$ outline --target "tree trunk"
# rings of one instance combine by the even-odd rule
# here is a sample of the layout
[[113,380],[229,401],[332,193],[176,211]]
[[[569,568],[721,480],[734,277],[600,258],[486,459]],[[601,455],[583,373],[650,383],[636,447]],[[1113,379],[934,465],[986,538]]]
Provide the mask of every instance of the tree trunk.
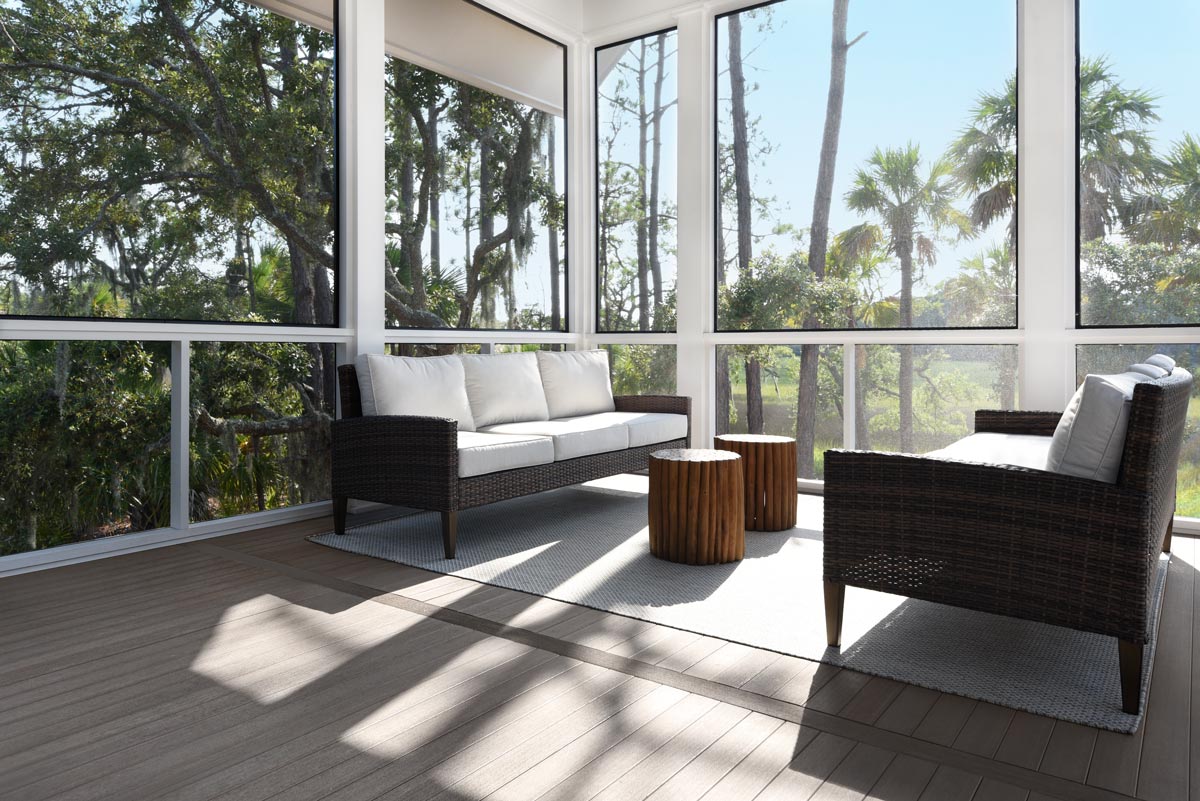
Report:
[[[551,276],[551,329],[557,331],[562,329],[560,273],[559,232],[551,225],[549,232],[549,253]],[[547,143],[548,175],[551,191],[556,192],[555,123],[554,117],[550,115],[547,126]]]
[[[491,148],[485,139],[480,142],[480,155],[479,242],[485,242],[492,238],[494,231],[492,184],[492,169]],[[487,328],[497,328],[495,296],[493,288],[486,286],[480,295],[480,326]],[[476,265],[473,252],[469,257],[467,263],[467,272],[474,272],[476,281],[483,268],[482,263]]]
[[[900,450],[909,454],[914,451],[913,390],[913,374],[914,363],[912,346],[899,346],[900,361],[899,388]],[[902,285],[899,311],[901,327],[911,329],[913,321],[913,243],[910,237],[898,242],[897,253],[901,266]]]
[[716,412],[715,433],[719,435],[729,433],[730,429],[731,382],[729,373],[730,367],[729,353],[725,346],[716,346],[716,363],[715,412]]
[[657,55],[655,73],[653,95],[651,167],[649,213],[649,247],[650,269],[653,278],[654,312],[652,326],[656,331],[664,328],[661,318],[663,311],[663,282],[660,247],[660,182],[662,142],[661,125],[664,112],[662,105],[662,94],[665,75],[665,58],[666,34],[659,34],[656,40]]
[[797,477],[811,479],[816,478],[814,458],[815,440],[815,420],[818,401],[818,387],[819,346],[815,344],[803,344],[801,348],[801,357],[798,383],[796,436],[797,448]]
[[648,192],[647,188],[648,166],[648,139],[649,123],[646,99],[647,50],[645,39],[641,39],[637,72],[638,118],[638,133],[637,216],[636,239],[638,307],[638,330],[647,332],[650,328],[649,258],[648,247]]
[[[745,106],[745,82],[741,51],[741,24],[739,16],[734,15],[729,18],[729,54],[734,148],[734,179],[737,214],[737,251],[738,280],[752,279],[752,201],[750,190],[747,112]],[[750,433],[762,433],[763,415],[761,387],[761,365],[756,356],[749,356],[745,362],[747,420]]]
[[747,112],[745,106],[745,82],[741,51],[741,23],[739,15],[731,15],[729,19],[729,50],[734,160],[734,178],[737,215],[737,262],[740,278],[750,276],[752,255],[752,201],[750,189]]
[[429,178],[429,214],[430,236],[430,271],[432,275],[440,275],[440,203],[441,181],[441,162],[438,126],[439,122],[439,110],[436,102],[431,102],[428,109],[427,124],[427,138],[426,145],[431,151],[427,158],[427,163],[431,163],[434,168]]
[[[809,268],[818,280],[823,280],[826,273],[826,261],[829,233],[829,220],[845,90],[845,80],[848,48],[846,34],[849,0],[834,0],[832,19],[831,65],[824,127],[819,161],[810,234]],[[801,348],[801,366],[798,382],[796,432],[797,446],[797,475],[802,478],[816,478],[814,454],[818,383],[819,346],[809,343]],[[805,328],[817,328],[817,320],[810,315],[805,322]]]

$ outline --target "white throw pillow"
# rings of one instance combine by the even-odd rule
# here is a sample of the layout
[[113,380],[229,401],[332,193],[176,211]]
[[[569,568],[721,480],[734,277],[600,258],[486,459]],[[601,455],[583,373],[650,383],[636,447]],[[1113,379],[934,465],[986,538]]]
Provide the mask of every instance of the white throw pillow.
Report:
[[408,415],[452,418],[457,421],[459,431],[475,432],[476,425],[466,391],[463,365],[458,356],[424,357],[399,357],[365,353],[357,358],[356,366],[364,415]]
[[1156,379],[1164,377],[1170,374],[1170,371],[1166,370],[1159,366],[1148,363],[1133,364],[1128,368],[1128,372],[1138,373],[1146,376],[1152,379]]
[[560,352],[540,351],[536,353],[550,418],[555,419],[614,411],[615,407],[609,373],[608,352],[603,350],[565,351]]
[[1152,379],[1140,373],[1128,372],[1115,375],[1088,375],[1069,403],[1055,431],[1047,461],[1046,470],[1115,483],[1122,459],[1131,401],[1135,385]]
[[1170,357],[1163,354],[1155,354],[1145,360],[1147,364],[1154,365],[1163,369],[1168,373],[1172,372],[1176,365],[1175,360]]
[[480,428],[501,423],[533,421],[550,419],[535,354],[531,352],[496,355],[465,355],[461,357],[465,375],[466,392],[476,426]]

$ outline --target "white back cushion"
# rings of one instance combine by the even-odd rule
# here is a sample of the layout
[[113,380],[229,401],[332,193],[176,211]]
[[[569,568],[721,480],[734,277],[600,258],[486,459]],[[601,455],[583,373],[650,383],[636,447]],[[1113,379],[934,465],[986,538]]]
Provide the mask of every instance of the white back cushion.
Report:
[[454,418],[457,422],[459,431],[474,432],[476,427],[465,386],[463,365],[458,356],[424,357],[399,357],[376,354],[366,354],[358,357],[356,366],[364,415],[410,415]]
[[1128,372],[1132,372],[1142,374],[1152,379],[1157,379],[1169,375],[1171,371],[1150,363],[1141,363],[1132,365],[1128,368]]
[[1046,466],[1048,470],[1112,483],[1116,481],[1123,453],[1133,390],[1136,384],[1152,380],[1147,376],[1133,371],[1115,375],[1088,375],[1067,406],[1054,434]]
[[1146,363],[1154,365],[1164,369],[1169,373],[1173,371],[1176,365],[1175,360],[1170,357],[1163,354],[1156,354],[1146,359]]
[[550,418],[555,419],[615,411],[609,372],[608,352],[603,350],[565,351],[560,352],[540,351],[536,353]]
[[548,420],[549,416],[535,354],[530,352],[495,355],[463,355],[461,359],[465,375],[466,392],[476,426],[480,428],[501,423]]

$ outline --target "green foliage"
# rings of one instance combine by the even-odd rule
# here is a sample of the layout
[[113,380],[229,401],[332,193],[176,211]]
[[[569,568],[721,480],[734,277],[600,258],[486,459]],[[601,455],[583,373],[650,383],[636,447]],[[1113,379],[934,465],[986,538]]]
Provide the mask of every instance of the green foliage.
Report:
[[169,525],[169,378],[162,373],[163,346],[132,342],[7,342],[0,343],[0,451],[6,455],[0,462],[0,555],[85,539]]

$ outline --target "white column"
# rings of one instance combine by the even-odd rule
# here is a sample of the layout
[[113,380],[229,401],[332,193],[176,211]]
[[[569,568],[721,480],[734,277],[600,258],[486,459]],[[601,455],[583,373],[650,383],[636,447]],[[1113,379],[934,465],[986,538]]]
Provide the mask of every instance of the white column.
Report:
[[715,425],[713,398],[715,383],[714,349],[707,344],[705,334],[713,331],[714,265],[714,221],[713,26],[711,14],[702,9],[687,12],[679,17],[677,62],[679,97],[678,113],[677,338],[677,393],[692,397],[692,445],[699,447],[710,447]]
[[341,324],[354,330],[352,343],[339,347],[339,361],[350,361],[358,354],[384,351],[384,262],[385,186],[384,179],[385,133],[384,44],[385,0],[342,0],[338,4],[338,99],[340,115],[338,172],[341,201],[339,229],[340,302]]
[[566,151],[567,197],[567,292],[564,298],[569,330],[585,337],[577,342],[576,347],[591,345],[585,338],[596,330],[595,308],[596,284],[594,237],[595,203],[595,128],[593,96],[593,49],[578,42],[567,45],[566,119],[567,125]]
[[1025,331],[1019,404],[1026,409],[1062,410],[1074,385],[1074,355],[1069,332],[1074,326],[1075,227],[1075,55],[1074,0],[1020,0],[1019,10],[1018,108],[1019,112],[1018,251],[1020,319]]
[[173,529],[182,531],[188,528],[190,520],[190,342],[187,338],[171,342],[171,401],[170,468],[170,524]]

